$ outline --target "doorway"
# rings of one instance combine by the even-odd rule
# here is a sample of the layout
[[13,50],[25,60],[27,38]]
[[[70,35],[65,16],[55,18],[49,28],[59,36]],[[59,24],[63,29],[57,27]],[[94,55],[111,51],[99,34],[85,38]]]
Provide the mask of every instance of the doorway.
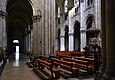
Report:
[[19,41],[17,40],[13,40],[13,53],[19,53]]

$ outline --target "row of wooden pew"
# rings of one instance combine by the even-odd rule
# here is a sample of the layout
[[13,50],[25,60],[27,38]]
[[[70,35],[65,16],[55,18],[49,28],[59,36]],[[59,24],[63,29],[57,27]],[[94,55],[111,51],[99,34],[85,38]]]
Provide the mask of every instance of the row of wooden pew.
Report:
[[30,61],[34,67],[38,67],[33,70],[40,69],[44,69],[44,68],[48,69],[51,75],[51,78],[60,78],[61,74],[60,73],[62,72],[62,68],[63,69],[67,70],[72,73],[70,74],[75,77],[78,77],[81,72],[84,72],[88,75],[92,75],[94,70],[94,58],[90,58],[76,57],[60,56],[56,55],[58,56],[47,56],[49,57],[43,56],[36,57],[34,56],[28,56],[30,57]]
[[55,55],[64,57],[65,56],[69,56],[67,57],[74,56],[82,56],[86,55],[82,52],[70,51],[55,51]]

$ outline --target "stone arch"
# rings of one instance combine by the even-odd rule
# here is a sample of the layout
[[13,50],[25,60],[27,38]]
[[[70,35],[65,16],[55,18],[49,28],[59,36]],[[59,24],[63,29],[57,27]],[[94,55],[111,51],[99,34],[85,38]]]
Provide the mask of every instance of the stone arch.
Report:
[[79,21],[75,21],[74,28],[74,51],[80,51],[80,45],[81,41],[80,34],[80,22]]
[[90,14],[87,16],[86,23],[86,45],[89,45],[92,38],[97,37],[97,34],[95,32],[95,26],[96,28],[95,23],[94,15]]
[[7,0],[6,5],[6,12],[8,13],[7,22],[7,37],[8,35],[7,40],[8,42],[7,43],[9,51],[9,53],[12,53],[12,49],[11,51],[12,45],[11,47],[12,43],[12,40],[16,39],[20,40],[20,48],[21,46],[20,51],[21,49],[20,53],[23,53],[24,52],[26,48],[25,47],[26,43],[25,38],[28,37],[26,36],[30,34],[32,27],[33,22],[32,19],[33,13],[32,2],[29,0]]
[[85,19],[86,21],[86,25],[87,23],[87,21],[91,16],[93,20],[95,20],[95,16],[92,14],[88,14]]
[[68,52],[69,48],[69,28],[67,24],[65,27],[65,31],[64,29],[65,33],[65,37],[64,35],[65,39],[65,50],[67,50]]

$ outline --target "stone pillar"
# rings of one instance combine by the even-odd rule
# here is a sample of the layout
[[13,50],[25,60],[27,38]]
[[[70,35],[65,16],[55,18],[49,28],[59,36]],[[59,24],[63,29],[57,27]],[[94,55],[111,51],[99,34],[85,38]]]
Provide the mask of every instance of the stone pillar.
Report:
[[7,16],[6,12],[0,11],[0,47],[6,47],[7,45],[7,41],[6,28],[6,19],[5,21],[6,17],[6,14]]
[[74,51],[74,38],[73,33],[69,33],[69,51]]
[[102,33],[101,37],[102,43],[102,50],[101,48],[102,54],[101,52],[102,60],[102,64],[98,73],[97,72],[97,76],[96,76],[98,79],[99,80],[102,78],[104,71],[105,73],[106,63],[106,25],[105,18],[106,20],[105,11],[105,0],[101,0],[101,32],[102,30],[101,34]]
[[33,28],[31,36],[33,37],[31,37],[32,43],[32,53],[36,55],[38,54],[36,54],[37,52],[37,37],[38,39],[37,32],[37,19],[35,19],[37,18],[33,19]]
[[31,38],[30,34],[31,33],[27,34],[26,39],[26,51],[31,51],[30,47],[31,49]]
[[44,17],[45,19],[45,10],[44,12],[45,8],[45,5],[44,4],[45,0],[42,0],[42,5],[41,9],[42,7],[41,11],[42,9],[41,13],[42,12],[41,25],[41,32],[42,30],[41,35],[42,36],[41,39],[42,51],[42,55],[45,55],[45,22],[44,24],[45,20]]
[[85,8],[85,5],[83,1],[81,1],[80,6],[80,15],[81,13],[80,18],[81,18],[80,21],[81,22],[80,25],[80,33],[81,43],[80,47],[81,45],[81,51],[84,51],[83,47],[84,48],[86,45],[86,27],[85,20],[84,16],[85,16],[84,12]]
[[31,33],[29,33],[29,51],[31,51]]
[[105,0],[105,5],[106,7],[105,11],[106,9],[106,70],[103,77],[104,77],[103,80],[115,80],[115,60],[114,62],[115,58],[115,34],[114,36],[115,32],[115,20],[114,22],[115,18],[115,1],[113,0]]
[[43,3],[45,4],[45,8],[44,15],[45,13],[44,17],[45,16],[44,20],[45,18],[45,24],[44,22],[45,26],[45,33],[44,31],[45,35],[45,55],[49,55],[49,20],[48,22],[49,16],[49,7],[48,3],[49,5],[49,0],[47,0]]
[[0,14],[0,47],[2,47],[2,16]]
[[60,46],[60,50],[63,51],[65,50],[65,44],[64,46],[65,42],[64,43],[65,39],[64,41],[64,35],[61,35],[60,38],[61,45]]
[[26,42],[25,40],[26,44],[26,51],[28,51],[28,38],[27,40],[28,36],[27,34],[26,36]]
[[2,36],[3,38],[3,46],[6,47],[7,45],[7,40],[6,27],[6,19],[5,21],[6,17],[4,16],[2,16],[3,21],[2,24],[3,30],[2,28],[3,33],[2,31],[3,35]]
[[81,51],[84,51],[84,49],[83,49],[86,45],[86,31],[85,30],[81,30]]

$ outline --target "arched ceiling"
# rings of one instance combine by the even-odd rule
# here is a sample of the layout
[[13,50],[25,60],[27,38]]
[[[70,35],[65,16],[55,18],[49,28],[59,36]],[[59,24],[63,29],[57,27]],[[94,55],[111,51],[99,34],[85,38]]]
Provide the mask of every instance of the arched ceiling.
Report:
[[11,27],[19,27],[16,29],[22,30],[22,31],[27,29],[28,27],[28,25],[32,25],[32,22],[33,10],[29,0],[8,0],[7,3],[7,5],[6,10],[8,14],[7,21],[7,27],[8,31],[10,31],[11,32],[13,28]]
[[8,14],[7,19],[7,37],[8,41],[7,39],[8,48],[11,49],[13,42],[14,39],[16,39],[20,41],[21,42],[20,45],[22,46],[20,46],[23,53],[24,45],[24,38],[27,34],[28,31],[26,30],[29,30],[29,25],[31,30],[32,26],[32,21],[33,11],[32,6],[29,0],[8,0],[7,3],[6,10]]
[[20,20],[22,20],[28,24],[32,24],[32,18],[33,12],[32,7],[29,2],[28,0],[9,0],[7,4],[6,10],[8,14],[8,24],[10,20],[16,19],[20,19],[20,17],[24,18]]

